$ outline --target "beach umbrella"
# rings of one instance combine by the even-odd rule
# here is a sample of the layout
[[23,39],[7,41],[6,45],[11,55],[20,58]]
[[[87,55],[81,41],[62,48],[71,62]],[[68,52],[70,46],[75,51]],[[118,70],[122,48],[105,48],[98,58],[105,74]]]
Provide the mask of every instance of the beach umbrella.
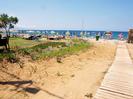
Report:
[[41,31],[36,31],[37,33],[41,33]]
[[86,37],[89,37],[90,36],[90,32],[86,32]]
[[28,31],[25,32],[29,33],[33,33],[35,31],[33,31],[28,30]]
[[49,33],[47,30],[43,33],[46,35],[50,34]]
[[70,36],[70,32],[68,30],[66,33],[66,36]]
[[56,35],[59,35],[58,31],[57,33],[56,31]]
[[80,36],[83,37],[84,33],[82,32],[80,32]]
[[87,32],[84,32],[84,36],[88,35],[87,34]]
[[92,33],[88,32],[87,31],[87,35],[90,35]]
[[77,36],[77,32],[74,32],[73,35],[76,36]]
[[50,33],[51,35],[55,35],[57,33],[55,31],[51,31]]

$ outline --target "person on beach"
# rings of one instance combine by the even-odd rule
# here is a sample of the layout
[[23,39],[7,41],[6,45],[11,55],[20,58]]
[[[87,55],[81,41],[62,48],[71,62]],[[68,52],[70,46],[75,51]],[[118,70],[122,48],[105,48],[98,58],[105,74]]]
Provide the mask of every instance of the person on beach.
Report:
[[98,41],[100,37],[100,32],[98,33],[96,33],[96,41]]
[[108,40],[112,38],[112,32],[106,32],[104,33],[105,39],[109,39]]
[[118,36],[119,40],[122,40],[123,38],[123,34],[121,32]]
[[108,38],[112,39],[112,32],[110,32],[110,37]]

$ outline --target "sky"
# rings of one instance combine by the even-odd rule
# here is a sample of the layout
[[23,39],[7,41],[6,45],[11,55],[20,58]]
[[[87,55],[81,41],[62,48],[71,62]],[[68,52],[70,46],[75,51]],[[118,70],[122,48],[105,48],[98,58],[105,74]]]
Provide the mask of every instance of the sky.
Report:
[[123,31],[127,31],[129,28],[133,28],[133,8],[132,3],[133,5],[133,0],[0,0],[0,14],[5,13],[6,13],[10,16],[14,16],[18,17],[19,21],[19,22],[16,27],[20,28],[29,29],[55,29],[60,30],[58,29],[64,30],[68,29],[75,30],[75,29],[82,30],[110,30]]

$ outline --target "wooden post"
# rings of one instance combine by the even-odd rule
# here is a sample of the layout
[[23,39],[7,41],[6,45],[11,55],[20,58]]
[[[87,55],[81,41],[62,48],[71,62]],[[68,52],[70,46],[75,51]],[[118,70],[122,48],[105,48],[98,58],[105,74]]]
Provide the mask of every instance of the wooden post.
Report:
[[129,43],[133,43],[133,29],[129,29],[128,34],[128,38],[127,42]]

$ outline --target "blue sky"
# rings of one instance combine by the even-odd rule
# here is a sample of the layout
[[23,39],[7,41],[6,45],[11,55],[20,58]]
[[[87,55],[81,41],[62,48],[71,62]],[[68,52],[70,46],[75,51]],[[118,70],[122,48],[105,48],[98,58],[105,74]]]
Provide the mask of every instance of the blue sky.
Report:
[[31,29],[78,29],[97,30],[116,30],[127,31],[128,29],[133,27],[133,8],[132,3],[133,5],[133,0],[0,0],[0,13],[6,13],[10,15],[16,16],[19,18],[19,22],[17,26],[17,27],[21,27]]

